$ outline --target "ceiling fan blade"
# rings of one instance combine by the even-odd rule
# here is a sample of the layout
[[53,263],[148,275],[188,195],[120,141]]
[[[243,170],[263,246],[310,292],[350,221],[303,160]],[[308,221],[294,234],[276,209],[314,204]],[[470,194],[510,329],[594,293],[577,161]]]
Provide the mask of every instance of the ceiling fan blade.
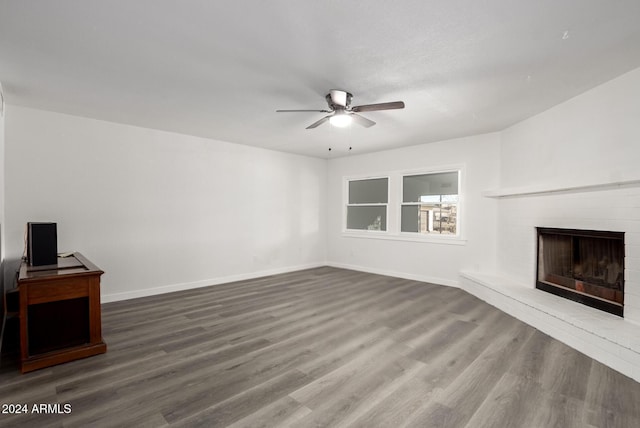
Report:
[[364,127],[368,128],[376,124],[377,123],[357,114],[351,114],[353,121]]
[[384,110],[397,109],[401,109],[405,107],[404,102],[400,101],[395,101],[397,102],[392,102],[372,104],[367,105],[353,106],[350,111],[357,112],[363,112]]
[[328,121],[331,116],[326,116],[321,119],[315,122],[306,128],[307,129],[311,129],[315,128],[324,123]]
[[329,113],[332,111],[326,110],[276,110],[276,112],[316,112]]

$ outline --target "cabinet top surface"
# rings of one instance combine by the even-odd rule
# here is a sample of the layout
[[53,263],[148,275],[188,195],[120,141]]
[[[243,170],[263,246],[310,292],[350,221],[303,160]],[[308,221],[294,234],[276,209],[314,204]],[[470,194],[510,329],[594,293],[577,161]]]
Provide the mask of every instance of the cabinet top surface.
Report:
[[26,262],[23,261],[21,265],[18,280],[20,282],[26,282],[32,280],[40,280],[44,278],[52,278],[65,276],[78,275],[96,274],[100,275],[104,272],[83,256],[81,253],[75,252],[71,256],[65,257],[58,257],[57,264],[53,265],[39,266],[31,266]]

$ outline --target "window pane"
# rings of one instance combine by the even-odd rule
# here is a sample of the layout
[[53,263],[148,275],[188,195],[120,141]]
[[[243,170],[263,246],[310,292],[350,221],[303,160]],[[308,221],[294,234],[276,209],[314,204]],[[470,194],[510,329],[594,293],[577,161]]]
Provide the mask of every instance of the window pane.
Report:
[[386,231],[386,206],[347,206],[347,229],[370,230],[375,230]]
[[401,232],[419,232],[419,205],[405,205],[401,207]]
[[403,176],[403,202],[435,202],[437,201],[425,200],[423,198],[431,196],[450,195],[458,195],[458,172],[452,172],[428,174],[408,176]]
[[423,204],[419,205],[406,205],[402,206],[401,221],[401,232],[416,232],[424,234],[456,234],[457,230],[456,226],[457,222],[457,204]]
[[429,203],[433,204],[440,203],[458,203],[458,195],[424,195],[420,197],[420,202],[425,203]]
[[349,204],[386,203],[388,202],[388,178],[381,178],[379,179],[373,179],[349,181]]

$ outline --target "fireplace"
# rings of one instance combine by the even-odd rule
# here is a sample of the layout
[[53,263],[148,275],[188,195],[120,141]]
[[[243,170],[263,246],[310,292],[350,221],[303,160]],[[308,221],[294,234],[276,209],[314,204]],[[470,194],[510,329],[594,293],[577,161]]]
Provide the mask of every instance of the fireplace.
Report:
[[615,232],[546,228],[537,228],[538,236],[538,251],[536,288],[558,295],[619,316],[623,316],[624,300],[624,232]]

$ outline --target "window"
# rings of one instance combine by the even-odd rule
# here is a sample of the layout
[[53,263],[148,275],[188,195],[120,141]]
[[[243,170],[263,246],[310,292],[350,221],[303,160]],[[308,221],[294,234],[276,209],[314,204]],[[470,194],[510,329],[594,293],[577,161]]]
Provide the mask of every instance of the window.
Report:
[[347,215],[346,228],[349,230],[368,230],[387,231],[387,225],[388,183],[388,178],[377,178],[373,179],[352,180],[348,181],[348,192]]
[[381,172],[364,177],[345,177],[343,182],[344,200],[343,232],[346,237],[406,241],[428,242],[436,244],[457,245],[465,245],[466,241],[462,238],[460,214],[464,198],[461,194],[464,164],[443,166],[437,170],[431,169]]
[[402,176],[401,232],[427,234],[458,235],[459,175],[459,171]]

